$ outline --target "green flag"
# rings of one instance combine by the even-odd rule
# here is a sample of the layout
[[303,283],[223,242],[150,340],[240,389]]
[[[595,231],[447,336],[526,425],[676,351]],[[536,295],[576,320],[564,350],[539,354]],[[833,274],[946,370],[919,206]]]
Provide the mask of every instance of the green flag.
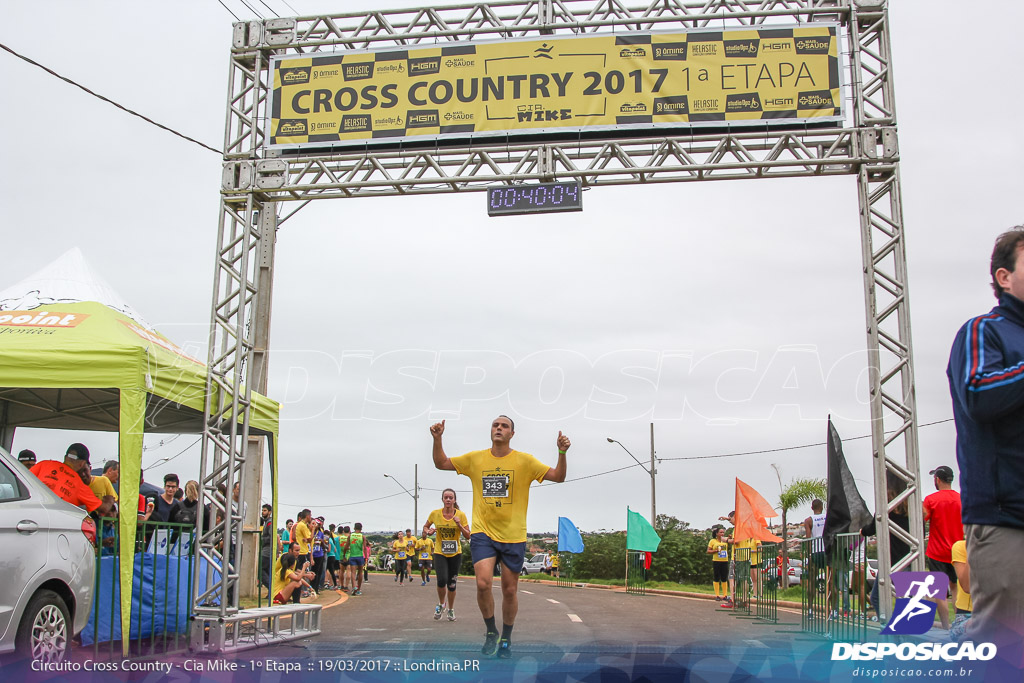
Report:
[[657,550],[661,540],[652,526],[640,513],[634,512],[627,507],[627,549],[653,552]]

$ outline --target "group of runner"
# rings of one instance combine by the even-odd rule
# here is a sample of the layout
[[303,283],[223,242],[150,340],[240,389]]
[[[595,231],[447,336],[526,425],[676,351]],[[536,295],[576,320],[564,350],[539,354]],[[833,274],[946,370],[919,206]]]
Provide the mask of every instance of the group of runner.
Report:
[[391,545],[394,561],[395,581],[401,585],[410,580],[413,558],[417,560],[421,578],[421,586],[429,585],[431,572],[435,572],[438,602],[434,610],[434,620],[447,616],[448,621],[456,621],[454,602],[462,557],[461,538],[470,539],[470,526],[468,518],[458,505],[456,492],[449,488],[442,492],[442,507],[433,511],[429,514],[418,538],[413,536],[410,529],[406,529],[403,536],[399,531],[393,535]]
[[[292,524],[290,519],[282,537],[282,547],[285,552],[276,561],[271,572],[271,593],[276,603],[299,602],[301,597],[311,597],[325,588],[344,591],[354,596],[361,595],[367,561],[371,551],[371,544],[362,532],[362,523],[355,523],[352,527],[331,525],[325,528],[323,518],[313,518],[309,509],[303,509],[298,516],[298,521]],[[331,583],[325,583],[329,573]]]

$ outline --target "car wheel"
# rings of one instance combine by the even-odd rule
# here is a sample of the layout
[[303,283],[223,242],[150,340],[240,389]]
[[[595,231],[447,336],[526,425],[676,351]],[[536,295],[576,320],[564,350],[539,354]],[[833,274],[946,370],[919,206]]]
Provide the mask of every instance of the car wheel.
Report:
[[33,660],[44,662],[60,662],[66,659],[69,649],[71,623],[68,609],[63,600],[57,593],[49,590],[40,590],[30,600],[20,623],[16,637],[16,648],[19,653]]

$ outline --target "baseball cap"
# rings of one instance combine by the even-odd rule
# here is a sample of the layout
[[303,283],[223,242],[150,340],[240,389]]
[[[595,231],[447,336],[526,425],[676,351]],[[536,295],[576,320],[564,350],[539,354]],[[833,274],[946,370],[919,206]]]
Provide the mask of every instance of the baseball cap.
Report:
[[90,463],[90,456],[88,448],[83,444],[75,442],[69,446],[66,453],[66,457],[77,460],[81,460]]
[[37,459],[36,455],[33,451],[28,449],[24,449],[18,453],[18,459],[22,464],[29,463],[35,463]]
[[950,467],[943,465],[929,472],[929,474],[937,477],[944,482],[951,483],[954,479],[954,475],[953,471]]

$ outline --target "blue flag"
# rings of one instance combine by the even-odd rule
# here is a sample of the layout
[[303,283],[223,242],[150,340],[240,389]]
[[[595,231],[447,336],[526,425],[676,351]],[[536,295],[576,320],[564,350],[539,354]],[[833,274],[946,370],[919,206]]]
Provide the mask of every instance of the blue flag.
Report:
[[558,517],[558,552],[582,553],[584,549],[584,545],[578,529],[568,518],[562,517]]

